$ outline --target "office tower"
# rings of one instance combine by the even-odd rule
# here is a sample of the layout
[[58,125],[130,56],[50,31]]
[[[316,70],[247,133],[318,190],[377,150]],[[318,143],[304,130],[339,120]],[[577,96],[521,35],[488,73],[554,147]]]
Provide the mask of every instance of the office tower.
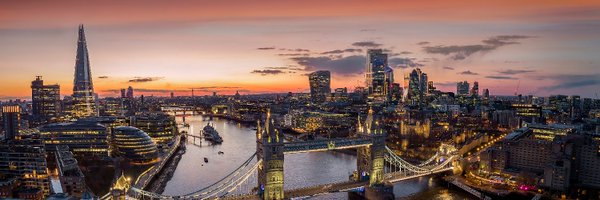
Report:
[[93,116],[97,116],[96,105],[94,94],[89,58],[83,25],[79,25],[79,29],[77,47],[77,53],[76,58],[74,83],[73,92],[73,102],[72,113],[73,117],[77,118]]
[[369,96],[380,97],[385,96],[386,87],[385,89],[386,82],[385,79],[385,70],[388,65],[387,60],[387,54],[384,54],[382,49],[370,49],[367,51],[366,76],[366,85],[368,89]]
[[31,82],[32,96],[32,111],[33,119],[36,124],[42,124],[50,121],[54,121],[59,115],[60,111],[60,87],[58,84],[50,85],[44,85],[43,81],[41,76],[37,76],[35,80]]
[[55,152],[57,146],[61,145],[68,146],[73,153],[77,155],[89,155],[108,156],[108,135],[106,127],[92,120],[77,120],[79,121],[64,123],[56,123],[45,125],[39,128],[40,133],[40,137],[45,145],[46,151]]
[[570,108],[570,114],[572,119],[580,119],[582,116],[582,106],[581,97],[577,95],[574,95],[570,97],[571,104]]
[[[170,97],[173,98],[174,98],[174,92],[170,92]],[[236,95],[239,96],[239,94],[236,90]]]
[[488,100],[490,95],[489,92],[489,90],[488,89],[484,89],[483,92],[483,96],[485,100]]
[[2,107],[2,115],[4,131],[4,140],[13,140],[19,135],[20,123],[21,119],[20,112],[21,114],[21,109],[19,105],[5,105],[3,106]]
[[473,84],[473,86],[470,92],[470,95],[473,96],[479,96],[479,86],[477,81],[476,80]]
[[427,89],[427,93],[431,94],[432,93],[436,90],[436,86],[435,88],[433,81],[428,81]]
[[120,98],[109,97],[102,99],[101,99],[99,103],[98,104],[98,108],[100,116],[124,116],[123,99],[124,98]]
[[330,96],[331,92],[330,85],[330,72],[328,71],[317,71],[310,74],[309,75],[309,79],[311,98],[312,102],[317,103],[321,103],[326,101],[328,96]]
[[592,188],[596,188],[600,187],[600,173],[598,173],[600,170],[600,157],[598,154],[598,148],[600,145],[600,138],[596,135],[591,134],[591,135],[586,136],[587,138],[583,143],[578,145],[580,148],[580,154],[578,159],[579,161],[579,167],[578,171],[579,177],[578,176],[579,184]]
[[125,98],[126,96],[126,89],[122,89],[120,90],[121,94],[121,98]]
[[421,74],[419,83],[420,85],[420,89],[421,95],[425,95],[427,93],[428,85],[428,75],[426,73],[422,72],[421,73],[419,67],[418,70]]
[[457,95],[463,95],[465,96],[469,94],[469,83],[466,81],[462,81],[464,82],[458,82],[457,85]]
[[403,88],[402,86],[403,91],[402,95],[402,99],[406,101],[408,99],[408,95],[410,80],[410,74],[405,74],[404,77]]
[[419,68],[417,68],[412,71],[408,77],[408,99],[412,100],[413,102],[418,103],[416,102],[422,103],[423,99],[424,96],[427,91],[428,87],[428,80],[427,74],[422,72]]
[[130,125],[140,129],[146,133],[151,137],[154,142],[161,146],[168,143],[172,141],[175,136],[176,130],[175,117],[162,112],[139,112],[130,118]]
[[401,100],[402,96],[402,88],[399,83],[393,83],[390,90],[390,96],[391,96],[390,100],[395,102],[399,102]]
[[134,91],[132,87],[130,85],[127,90],[126,97],[130,99],[133,99],[134,97]]
[[37,139],[24,139],[20,140],[8,141],[0,143],[0,174],[10,177],[17,177],[18,187],[15,191],[14,197],[32,199],[40,199],[50,194],[49,179],[47,171],[46,153],[44,149],[44,145]]
[[542,122],[542,107],[538,105],[533,104],[515,103],[511,105],[512,109],[516,111],[516,114],[519,118],[521,120],[528,123],[538,123]]
[[593,102],[591,98],[584,98],[582,102],[582,109],[583,117],[589,117],[589,113],[591,110],[593,106]]
[[384,80],[385,78],[384,87],[384,95],[388,96],[387,97],[387,100],[390,100],[391,96],[391,92],[392,86],[394,82],[394,75],[392,67],[386,66],[384,70]]
[[549,104],[551,108],[555,110],[563,113],[567,113],[570,112],[571,105],[569,103],[568,96],[564,95],[553,95],[549,96]]

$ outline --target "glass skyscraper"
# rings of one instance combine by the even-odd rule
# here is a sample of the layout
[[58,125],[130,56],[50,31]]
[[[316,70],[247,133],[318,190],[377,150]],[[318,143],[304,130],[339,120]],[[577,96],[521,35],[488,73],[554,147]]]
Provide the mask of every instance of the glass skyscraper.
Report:
[[462,81],[464,82],[458,82],[457,85],[457,95],[461,95],[465,96],[469,94],[469,87],[470,87],[468,82],[466,81]]
[[369,49],[367,52],[366,75],[366,83],[370,97],[385,97],[388,90],[386,82],[386,69],[388,66],[388,55],[384,53],[382,49]]
[[326,101],[328,96],[332,95],[331,94],[330,82],[331,76],[329,71],[316,71],[310,74],[309,75],[309,80],[310,88],[311,100],[315,103],[321,103]]
[[74,79],[73,94],[73,99],[72,116],[76,118],[86,117],[93,116],[97,116],[96,104],[94,94],[89,58],[86,41],[83,25],[80,25],[78,34],[77,51],[75,69]]

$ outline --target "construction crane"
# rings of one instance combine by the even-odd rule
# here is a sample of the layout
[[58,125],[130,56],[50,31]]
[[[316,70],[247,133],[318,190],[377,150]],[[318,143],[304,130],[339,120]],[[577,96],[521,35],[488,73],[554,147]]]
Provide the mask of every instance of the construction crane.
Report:
[[516,88],[514,95],[517,96],[518,94],[518,92],[520,84],[520,80],[519,80],[517,85]]

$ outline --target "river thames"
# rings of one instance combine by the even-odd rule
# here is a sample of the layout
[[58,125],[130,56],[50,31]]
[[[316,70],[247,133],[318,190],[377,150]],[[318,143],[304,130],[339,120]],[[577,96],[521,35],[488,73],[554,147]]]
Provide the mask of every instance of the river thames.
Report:
[[[202,141],[201,145],[187,144],[187,150],[180,161],[171,180],[167,184],[163,194],[168,195],[178,195],[192,193],[219,180],[235,169],[252,155],[256,148],[254,127],[246,126],[236,122],[225,119],[217,118],[212,119],[198,115],[186,117],[186,122],[191,125],[187,128],[181,129],[197,135],[207,123],[211,123],[223,138],[224,142],[219,145],[212,145],[207,141]],[[318,152],[286,155],[284,164],[285,188],[290,189],[322,184],[346,181],[356,168],[356,156],[337,152]],[[397,199],[475,199],[465,192],[447,188],[445,184],[438,179],[430,177],[424,177],[394,184],[394,193]],[[315,197],[311,199],[347,199],[347,193],[336,193]],[[255,175],[235,193],[242,191],[249,191],[257,185]],[[182,123],[182,117],[176,117],[177,123]],[[203,162],[206,156],[208,163]],[[224,154],[218,154],[220,150]]]

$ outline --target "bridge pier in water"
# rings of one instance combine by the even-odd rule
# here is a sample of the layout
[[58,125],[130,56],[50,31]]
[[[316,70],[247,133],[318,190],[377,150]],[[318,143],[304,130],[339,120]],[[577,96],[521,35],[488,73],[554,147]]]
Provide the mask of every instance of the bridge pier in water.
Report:
[[367,118],[363,123],[359,116],[357,134],[371,138],[371,145],[357,148],[357,170],[358,174],[356,174],[355,181],[364,181],[367,177],[370,183],[365,188],[363,197],[367,199],[394,199],[393,189],[393,185],[384,183],[386,145],[385,140],[387,135],[383,128],[379,125],[379,120],[373,116],[373,112],[370,108]]

